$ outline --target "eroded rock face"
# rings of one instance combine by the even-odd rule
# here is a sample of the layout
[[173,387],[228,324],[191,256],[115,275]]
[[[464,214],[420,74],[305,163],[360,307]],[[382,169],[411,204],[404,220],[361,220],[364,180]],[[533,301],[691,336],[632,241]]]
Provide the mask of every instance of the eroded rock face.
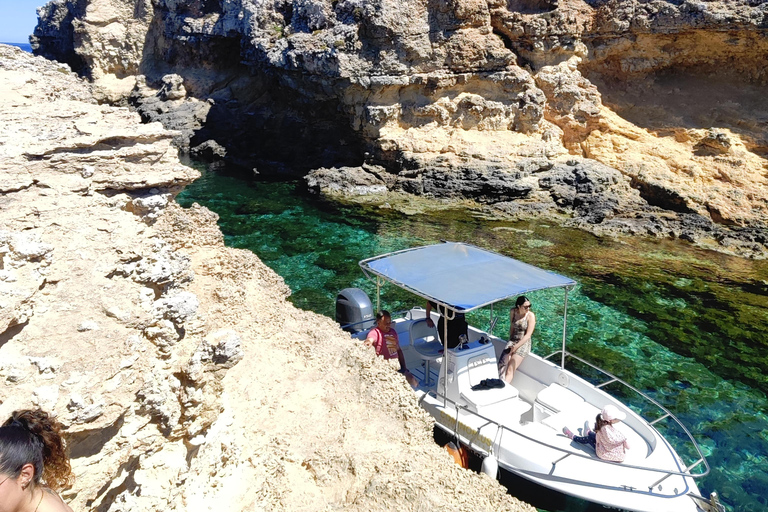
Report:
[[401,375],[361,344],[354,344],[330,319],[296,309],[285,300],[289,292],[282,279],[247,251],[226,248],[214,214],[198,205],[183,210],[173,200],[178,190],[199,174],[179,163],[172,141],[175,135],[157,123],[141,124],[139,115],[127,109],[96,104],[89,86],[61,65],[0,44],[0,418],[7,418],[13,410],[38,406],[53,412],[65,426],[76,482],[61,494],[74,510],[106,512],[156,510],[238,510],[397,509],[407,502],[419,509],[533,511],[509,496],[496,482],[458,467],[432,440],[432,421],[418,405]]
[[[653,217],[652,210],[698,216],[695,225],[711,221],[724,228],[765,230],[768,223],[765,171],[768,139],[765,129],[768,45],[764,36],[768,20],[767,4],[746,0],[711,2],[536,0],[340,0],[194,2],[158,1],[139,5],[122,0],[82,0],[49,4],[41,16],[37,51],[52,55],[54,41],[83,62],[82,72],[93,77],[98,98],[114,102],[127,97],[126,89],[135,82],[130,101],[146,120],[159,120],[182,131],[176,143],[206,158],[223,158],[259,173],[305,174],[317,168],[380,166],[393,175],[392,183],[440,169],[472,168],[483,174],[499,172],[512,176],[521,160],[543,157],[555,165],[577,157],[612,167],[626,177],[633,190],[624,202]],[[742,248],[727,249],[750,257],[767,253],[762,243],[751,235]],[[447,184],[424,193],[447,198],[464,186]],[[559,213],[580,216],[579,211],[565,207]],[[504,184],[497,199],[509,196]],[[674,222],[685,224],[689,217],[677,217]],[[719,139],[706,136],[710,132],[722,134]],[[173,86],[162,79],[174,75]]]

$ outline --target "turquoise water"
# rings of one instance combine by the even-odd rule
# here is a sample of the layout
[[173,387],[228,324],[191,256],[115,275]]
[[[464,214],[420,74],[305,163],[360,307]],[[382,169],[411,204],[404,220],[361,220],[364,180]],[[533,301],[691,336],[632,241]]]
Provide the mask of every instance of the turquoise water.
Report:
[[[470,242],[573,277],[582,284],[569,294],[569,350],[605,368],[645,392],[675,413],[693,433],[706,455],[713,471],[698,482],[704,495],[715,489],[731,511],[766,511],[768,439],[766,355],[768,324],[768,262],[753,262],[701,250],[670,241],[634,240],[629,243],[599,239],[590,235],[544,223],[490,221],[465,210],[405,216],[391,209],[337,204],[306,196],[296,183],[266,183],[206,172],[178,197],[185,207],[197,202],[218,213],[227,245],[251,250],[283,277],[293,292],[291,299],[297,306],[333,317],[335,295],[340,289],[351,286],[362,288],[375,300],[375,286],[364,278],[357,261],[381,253],[445,239]],[[562,338],[562,291],[547,291],[528,295],[538,319],[533,351],[545,355],[558,349]],[[415,298],[392,287],[385,287],[382,306],[394,311],[412,306]],[[537,503],[525,495],[535,505],[550,512],[590,510],[588,505],[570,499]],[[476,325],[487,326],[487,311],[469,318]],[[501,336],[509,327],[499,320],[494,333]],[[680,434],[671,428],[667,435],[674,438]]]

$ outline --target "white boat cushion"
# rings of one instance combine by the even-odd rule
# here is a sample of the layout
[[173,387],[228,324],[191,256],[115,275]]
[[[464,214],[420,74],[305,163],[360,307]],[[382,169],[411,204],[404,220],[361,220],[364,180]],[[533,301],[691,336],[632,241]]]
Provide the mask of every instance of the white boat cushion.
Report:
[[539,392],[536,398],[536,402],[553,411],[558,412],[576,409],[584,404],[584,400],[581,396],[570,390],[554,382]]
[[544,418],[541,423],[553,429],[557,432],[562,432],[563,427],[567,427],[578,435],[579,433],[579,428],[583,428],[584,421],[588,421],[593,429],[596,416],[601,410],[589,403],[583,402],[580,407],[561,412]]
[[498,370],[495,358],[490,357],[488,354],[484,353],[468,360],[466,373],[460,376],[460,394],[463,399],[467,401],[469,406],[474,406],[476,413],[478,408],[485,407],[509,399],[518,397],[518,390],[513,386],[508,384],[503,388],[496,388],[473,390],[471,388],[476,385],[487,379],[498,379]]
[[485,406],[479,413],[489,419],[507,427],[511,427],[519,425],[521,420],[522,415],[532,409],[530,404],[518,398],[509,400],[500,402],[489,406]]
[[476,412],[481,412],[477,409],[498,403],[508,399],[518,398],[518,390],[513,386],[507,385],[503,388],[497,388],[477,390],[464,390],[460,393],[463,399],[467,401],[470,405],[474,405]]
[[499,379],[497,363],[495,357],[492,357],[487,351],[467,360],[467,370],[466,374],[467,380],[467,385],[470,387],[474,386],[487,379]]

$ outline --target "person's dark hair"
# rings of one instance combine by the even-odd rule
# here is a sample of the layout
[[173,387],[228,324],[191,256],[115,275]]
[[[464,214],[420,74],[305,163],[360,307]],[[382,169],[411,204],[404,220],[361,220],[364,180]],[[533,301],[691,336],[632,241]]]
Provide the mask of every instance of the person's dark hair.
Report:
[[515,306],[518,307],[519,307],[526,303],[525,302],[529,301],[527,297],[525,296],[519,296],[516,301]]
[[382,319],[382,318],[387,317],[391,318],[391,315],[389,311],[385,310],[381,310],[377,312],[376,316],[376,320],[377,322]]
[[601,413],[596,414],[595,425],[595,432],[597,432],[604,426],[611,423],[611,422],[603,420]]
[[57,491],[70,486],[73,479],[65,442],[62,436],[62,425],[54,418],[44,411],[38,409],[14,411],[9,419],[0,426],[0,472],[15,478],[20,474],[24,465],[32,464],[34,468],[34,483],[38,484],[43,481],[45,485]]

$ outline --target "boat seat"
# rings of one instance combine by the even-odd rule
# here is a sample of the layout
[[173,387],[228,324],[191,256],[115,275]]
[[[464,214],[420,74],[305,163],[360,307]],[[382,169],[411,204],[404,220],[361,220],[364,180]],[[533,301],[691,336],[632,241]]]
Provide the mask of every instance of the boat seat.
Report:
[[409,327],[408,332],[408,337],[411,345],[416,352],[425,359],[434,359],[442,354],[443,347],[439,339],[436,327],[429,327],[426,322],[426,319],[420,319],[412,322]]
[[578,434],[578,429],[582,427],[585,421],[589,421],[590,425],[594,426],[595,417],[600,411],[600,409],[586,402],[582,402],[580,406],[548,416],[541,421],[541,423],[553,429],[557,432],[561,432],[563,427],[567,427]]
[[509,399],[517,398],[519,394],[517,389],[509,383],[502,388],[493,388],[473,390],[472,387],[487,379],[499,379],[498,368],[495,358],[489,357],[487,353],[481,353],[475,357],[468,359],[465,371],[461,372],[459,385],[460,395],[467,403],[468,407],[476,412],[481,408],[487,407]]
[[519,398],[513,398],[483,407],[478,413],[493,421],[508,427],[520,425],[522,416],[531,409],[531,405]]
[[490,406],[509,399],[513,399],[518,397],[518,390],[511,385],[507,385],[503,388],[476,390],[469,389],[460,391],[460,395],[467,403],[469,409],[479,413],[479,409]]
[[552,383],[537,394],[534,404],[534,419],[538,421],[542,421],[548,416],[554,415],[561,412],[580,408],[585,402],[583,398],[579,395],[565,387],[557,383]]
[[426,318],[413,321],[409,326],[408,333],[408,337],[412,348],[419,358],[426,362],[425,377],[424,385],[430,385],[430,361],[436,361],[442,357],[443,347],[439,340],[436,327],[433,324],[432,328],[427,325]]

